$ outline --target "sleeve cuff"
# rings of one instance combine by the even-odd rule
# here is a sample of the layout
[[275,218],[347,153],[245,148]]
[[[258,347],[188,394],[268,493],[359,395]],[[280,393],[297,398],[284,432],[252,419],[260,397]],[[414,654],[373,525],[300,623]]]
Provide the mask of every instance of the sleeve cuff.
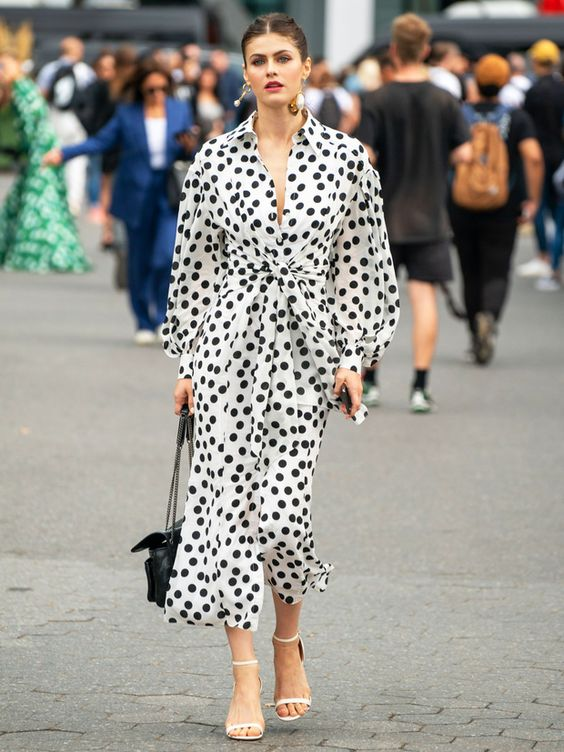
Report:
[[348,369],[358,373],[361,373],[362,354],[354,351],[352,347],[348,346],[342,353],[339,363],[339,367]]
[[193,355],[186,353],[181,355],[179,365],[177,378],[181,379],[186,378],[192,378],[193,364]]

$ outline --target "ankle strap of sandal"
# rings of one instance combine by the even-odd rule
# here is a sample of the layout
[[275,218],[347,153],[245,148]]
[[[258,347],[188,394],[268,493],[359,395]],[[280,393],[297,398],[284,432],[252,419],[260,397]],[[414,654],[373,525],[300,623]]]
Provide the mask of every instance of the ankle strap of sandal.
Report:
[[251,659],[253,660],[239,661],[232,661],[232,665],[235,666],[246,666],[259,664],[257,659]]
[[297,634],[290,638],[280,638],[273,634],[273,639],[281,643],[289,643],[299,638],[300,634],[299,631]]

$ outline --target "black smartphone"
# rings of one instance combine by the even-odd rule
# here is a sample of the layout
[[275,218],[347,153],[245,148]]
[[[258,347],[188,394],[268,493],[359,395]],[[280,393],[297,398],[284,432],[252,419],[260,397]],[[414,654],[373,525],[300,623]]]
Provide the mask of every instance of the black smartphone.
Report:
[[342,386],[341,391],[340,398],[345,406],[347,413],[350,414],[352,407],[352,400],[346,386]]

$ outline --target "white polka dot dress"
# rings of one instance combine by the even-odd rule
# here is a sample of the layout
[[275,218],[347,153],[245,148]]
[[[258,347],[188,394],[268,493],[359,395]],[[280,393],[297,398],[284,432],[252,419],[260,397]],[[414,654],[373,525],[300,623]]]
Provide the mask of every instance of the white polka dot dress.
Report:
[[[356,370],[377,363],[393,336],[399,313],[398,293],[383,216],[380,183],[359,141],[322,125],[309,114],[305,125],[295,134],[288,161],[283,219],[278,223],[274,183],[260,158],[252,116],[235,130],[204,144],[189,172],[182,197],[164,334],[166,354],[180,357],[179,378],[192,376],[195,399],[195,456],[189,480],[183,528],[165,605],[165,621],[202,625],[228,625],[256,631],[266,584],[287,603],[299,602],[310,588],[324,591],[332,565],[321,561],[315,553],[311,515],[312,481],[328,411],[340,407],[332,392],[337,366]],[[353,420],[361,424],[367,412],[364,405]]]

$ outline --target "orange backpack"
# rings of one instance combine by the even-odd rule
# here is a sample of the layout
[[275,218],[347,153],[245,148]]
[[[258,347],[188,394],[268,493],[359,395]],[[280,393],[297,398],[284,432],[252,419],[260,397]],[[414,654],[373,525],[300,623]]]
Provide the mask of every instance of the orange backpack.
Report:
[[463,112],[471,128],[472,161],[468,163],[460,163],[455,166],[455,173],[452,189],[452,196],[454,203],[464,208],[477,211],[488,211],[502,207],[507,203],[509,196],[509,157],[506,141],[511,121],[510,111],[505,107],[500,105],[494,111],[483,116],[468,105],[463,105]]

